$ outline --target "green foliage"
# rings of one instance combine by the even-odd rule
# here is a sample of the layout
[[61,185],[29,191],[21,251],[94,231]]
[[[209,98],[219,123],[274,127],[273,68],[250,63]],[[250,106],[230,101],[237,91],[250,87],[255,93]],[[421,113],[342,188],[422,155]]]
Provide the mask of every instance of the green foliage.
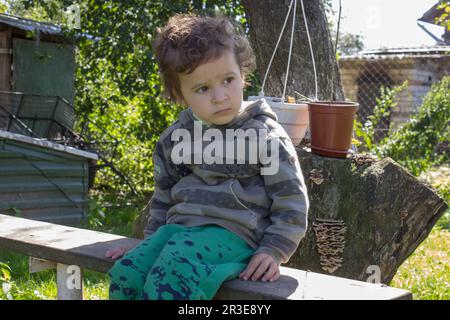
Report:
[[398,88],[382,90],[381,98],[377,100],[377,105],[374,111],[374,115],[370,117],[366,124],[356,123],[356,135],[368,150],[371,153],[380,157],[390,157],[405,167],[413,174],[417,176],[429,168],[449,161],[450,155],[449,143],[450,139],[450,129],[449,125],[450,113],[450,76],[447,76],[434,85],[424,98],[417,114],[413,116],[409,122],[396,131],[389,130],[386,136],[379,141],[375,141],[375,128],[381,118],[388,115],[395,105],[394,99],[396,94],[403,89],[404,84]]
[[4,209],[5,210],[5,214],[12,215],[12,216],[21,217],[22,215],[21,210],[16,207],[16,206],[13,205]]
[[102,227],[104,224],[105,215],[104,210],[100,204],[96,201],[92,199],[89,199],[87,203],[87,216],[86,227],[89,229],[94,230]]
[[6,12],[8,8],[6,4],[2,3],[0,3],[0,13],[4,13]]
[[442,0],[440,0],[440,1],[436,8],[438,10],[442,10],[442,14],[435,18],[436,23],[444,27],[448,30],[450,30],[450,18],[449,20],[450,12],[450,1]]
[[12,300],[13,298],[12,294],[11,293],[11,289],[13,288],[13,284],[11,281],[11,269],[7,264],[0,261],[0,300],[6,300],[4,299]]
[[369,116],[364,124],[355,120],[355,135],[364,143],[364,147],[371,153],[379,157],[383,157],[380,150],[380,145],[383,145],[389,137],[389,132],[381,141],[377,141],[377,129],[382,119],[389,117],[393,109],[397,104],[395,100],[396,95],[405,89],[408,84],[406,80],[402,85],[393,88],[381,87],[380,92],[380,97],[376,97],[376,106],[374,107],[373,114]]
[[11,270],[9,266],[7,264],[0,262],[0,281],[9,281],[11,277],[10,274]]
[[417,175],[433,166],[448,162],[450,158],[450,150],[449,146],[450,138],[450,76],[446,76],[440,81],[434,85],[424,98],[418,113],[412,117],[411,121],[404,125],[397,131],[393,133],[391,137],[380,146],[380,153],[384,156],[389,156],[410,170],[412,174]]
[[[450,211],[448,208],[447,210],[443,215],[438,221],[436,224],[437,228],[443,229],[450,230]],[[448,200],[448,195],[447,198]],[[446,202],[449,203],[450,203],[450,202]]]
[[23,1],[13,0],[4,0],[5,12],[11,14],[25,18],[31,19],[39,21],[51,21],[57,24],[64,24],[65,22],[64,8],[70,5],[72,1],[51,0],[41,1],[27,0]]
[[345,56],[353,55],[357,54],[363,50],[364,50],[365,46],[363,40],[363,36],[355,34],[349,33],[344,33],[339,37],[339,41],[337,51],[342,55],[347,55]]
[[89,229],[131,237],[134,224],[144,206],[148,203],[149,197],[144,200],[136,198],[131,198],[126,195],[122,198],[115,193],[99,192],[95,190],[91,190],[90,199],[88,203],[87,218],[83,227]]
[[446,202],[449,207],[447,210],[439,220],[436,225],[436,227],[449,230],[450,232],[450,164],[449,163],[436,166],[431,168],[419,176],[419,180],[420,179],[429,185],[434,188],[440,197]]

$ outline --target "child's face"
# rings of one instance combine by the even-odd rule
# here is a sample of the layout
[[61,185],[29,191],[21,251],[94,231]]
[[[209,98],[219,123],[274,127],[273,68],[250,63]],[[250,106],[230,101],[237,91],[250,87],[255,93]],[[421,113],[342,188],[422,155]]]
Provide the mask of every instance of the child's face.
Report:
[[240,69],[233,53],[227,51],[217,59],[200,65],[191,74],[179,73],[180,88],[183,96],[181,103],[191,107],[192,111],[201,119],[207,122],[219,125],[230,123],[238,113],[242,103],[244,82]]

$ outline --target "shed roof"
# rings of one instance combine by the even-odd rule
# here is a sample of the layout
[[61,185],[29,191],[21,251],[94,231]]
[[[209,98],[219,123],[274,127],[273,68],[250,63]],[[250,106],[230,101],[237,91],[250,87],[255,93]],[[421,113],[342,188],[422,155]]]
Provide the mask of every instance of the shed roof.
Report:
[[0,138],[17,141],[25,143],[32,145],[41,147],[58,151],[85,158],[94,160],[98,160],[98,156],[97,154],[81,150],[71,147],[55,143],[45,139],[34,138],[14,133],[3,130],[0,129]]
[[374,59],[405,58],[436,58],[446,56],[450,56],[450,45],[436,45],[434,46],[408,47],[396,48],[387,48],[373,49],[365,50],[360,53],[356,55],[350,56],[345,56],[341,59]]
[[58,26],[50,23],[40,22],[33,20],[11,15],[0,13],[0,24],[4,24],[26,31],[34,31],[36,30],[44,34],[55,35],[61,35],[62,29]]
[[[8,14],[0,13],[0,25],[4,24],[23,31],[36,31],[40,34],[48,36],[52,36],[63,39],[67,39],[61,27],[52,23],[42,22]],[[99,40],[87,34],[77,33],[75,38],[82,36],[92,40]]]

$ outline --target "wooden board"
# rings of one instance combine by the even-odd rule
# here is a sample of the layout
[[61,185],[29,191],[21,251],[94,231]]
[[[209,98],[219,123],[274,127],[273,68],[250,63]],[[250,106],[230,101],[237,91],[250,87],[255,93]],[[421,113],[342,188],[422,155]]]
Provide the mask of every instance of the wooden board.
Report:
[[[83,268],[106,273],[115,261],[104,257],[105,251],[116,246],[136,244],[141,240],[104,233],[37,221],[4,215],[0,215],[0,248],[11,250],[39,258],[66,264],[67,265],[77,265]],[[273,283],[266,283],[259,281],[245,281],[237,280],[227,281],[216,295],[215,299],[291,299],[295,300],[312,299],[411,299],[412,295],[408,291],[389,287],[381,284],[374,284],[294,269],[281,267],[281,276],[279,280]]]
[[6,215],[0,215],[0,248],[7,249],[34,257],[62,263],[69,265],[77,265],[84,268],[100,272],[107,272],[112,266],[114,261],[104,257],[106,251],[117,246],[136,244],[139,240],[115,235],[44,222],[33,220],[14,217]]
[[412,294],[406,290],[390,287],[383,284],[370,283],[344,278],[337,277],[285,267],[280,267],[281,276],[276,283],[270,283],[234,280],[226,283],[216,295],[215,299],[261,299],[265,300],[269,299],[280,300],[278,299],[297,300],[412,300]]
[[10,30],[8,29],[4,31],[0,31],[0,91],[11,91],[11,70],[10,37]]

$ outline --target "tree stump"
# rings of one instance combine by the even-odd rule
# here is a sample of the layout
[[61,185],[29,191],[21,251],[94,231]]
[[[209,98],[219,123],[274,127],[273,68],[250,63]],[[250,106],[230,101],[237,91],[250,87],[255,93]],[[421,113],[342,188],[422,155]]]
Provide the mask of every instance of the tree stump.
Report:
[[[310,204],[307,232],[297,251],[285,266],[364,281],[380,281],[387,284],[391,281],[400,266],[428,235],[437,221],[448,207],[432,188],[421,182],[390,158],[378,160],[366,155],[354,155],[346,159],[331,158],[318,156],[306,150],[297,148],[298,155],[309,194]],[[134,236],[142,239],[144,227],[148,218],[148,204],[135,224]]]
[[429,187],[423,183],[390,158],[378,160],[367,155],[354,155],[346,159],[337,159],[318,156],[308,151],[297,149],[299,158],[309,193],[310,207],[308,222],[308,230],[297,251],[287,264],[291,267],[365,281],[379,270],[379,279],[371,278],[387,284],[391,281],[400,266],[428,235],[435,224],[447,208],[445,202]]

